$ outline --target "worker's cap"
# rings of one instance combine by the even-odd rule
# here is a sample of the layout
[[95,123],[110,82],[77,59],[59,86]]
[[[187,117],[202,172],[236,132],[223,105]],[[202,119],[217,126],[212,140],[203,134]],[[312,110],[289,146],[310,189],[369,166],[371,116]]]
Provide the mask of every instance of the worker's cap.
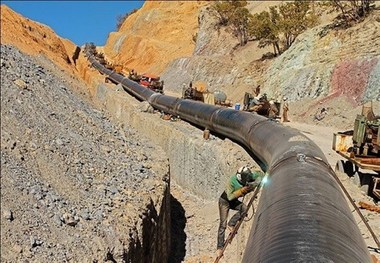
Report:
[[253,174],[251,170],[247,166],[243,166],[239,168],[236,175],[238,180],[242,185],[246,185],[248,182],[252,182],[253,181],[253,177],[251,175]]
[[287,97],[284,97],[283,100],[286,101],[287,99]]
[[269,101],[270,104],[274,104],[274,101],[272,100]]

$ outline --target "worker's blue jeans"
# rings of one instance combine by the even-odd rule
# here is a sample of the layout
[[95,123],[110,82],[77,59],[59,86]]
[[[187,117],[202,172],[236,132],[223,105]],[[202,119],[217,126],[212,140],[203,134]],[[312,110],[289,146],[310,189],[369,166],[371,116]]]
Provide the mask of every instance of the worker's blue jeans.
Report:
[[242,216],[242,215],[246,210],[247,208],[245,204],[241,202],[237,199],[230,201],[228,201],[222,198],[219,198],[219,206],[220,222],[218,232],[217,250],[223,248],[225,240],[224,241],[225,236],[225,232],[227,224],[228,213],[230,209],[235,210],[239,211],[238,212],[234,214],[228,223],[228,226],[234,227],[238,221]]

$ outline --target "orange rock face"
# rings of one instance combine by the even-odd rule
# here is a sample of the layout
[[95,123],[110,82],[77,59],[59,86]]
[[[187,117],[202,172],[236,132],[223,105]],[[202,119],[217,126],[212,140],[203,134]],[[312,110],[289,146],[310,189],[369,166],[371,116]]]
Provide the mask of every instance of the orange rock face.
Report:
[[1,5],[1,44],[10,44],[15,46],[24,52],[30,55],[34,55],[43,54],[62,68],[70,72],[73,70],[72,63],[72,55],[76,47],[71,41],[62,39],[56,35],[56,34],[51,28],[26,18],[15,12],[5,5]]
[[119,31],[110,33],[108,40],[104,48],[105,55],[109,60],[123,64],[124,68],[134,69],[139,73],[150,73],[159,75],[166,67],[170,61],[180,57],[191,56],[195,46],[194,39],[198,30],[198,16],[200,8],[210,2],[196,1],[185,1],[181,2],[175,1],[146,1],[141,9],[129,16],[124,22]]

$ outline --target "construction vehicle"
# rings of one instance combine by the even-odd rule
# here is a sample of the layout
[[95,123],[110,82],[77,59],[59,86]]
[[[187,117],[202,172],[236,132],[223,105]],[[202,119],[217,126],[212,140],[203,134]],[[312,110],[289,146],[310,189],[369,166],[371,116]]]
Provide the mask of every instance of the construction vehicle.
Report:
[[140,75],[136,74],[138,73],[132,69],[133,70],[129,71],[128,78],[133,81],[156,92],[163,94],[164,82],[163,80],[160,80],[160,77],[152,74],[147,74],[147,73]]
[[128,77],[129,79],[138,83],[139,83],[141,79],[141,75],[138,75],[137,72],[133,71],[135,70],[133,69],[130,71],[129,72]]
[[149,74],[143,74],[140,79],[139,84],[148,88],[156,92],[163,94],[164,81],[159,79],[161,78],[160,77],[155,75]]
[[196,81],[193,86],[192,81],[188,87],[186,87],[185,83],[182,92],[182,98],[187,99],[195,100],[197,101],[201,101],[208,104],[224,106],[225,107],[231,107],[232,103],[228,100],[226,95],[223,91],[219,90],[213,91],[215,92],[210,92],[207,88],[207,84],[201,81]]
[[250,93],[246,92],[244,98],[244,102],[243,111],[254,112],[260,115],[270,118],[276,119],[280,118],[280,114],[279,116],[280,111],[281,103],[273,100],[268,100],[267,96],[265,93],[256,97],[254,96]]
[[[373,111],[372,102],[365,104],[362,108],[362,113],[357,115],[354,124],[354,129],[349,131],[334,133],[332,149],[346,159],[346,161],[342,160],[338,161],[335,168],[336,172],[343,172],[354,177],[354,179],[358,185],[363,185],[367,180],[368,186],[368,194],[372,195],[379,199],[380,199],[380,128],[380,117],[375,115]],[[376,174],[360,173],[359,175],[359,168],[376,172]],[[368,175],[370,175],[372,180],[368,180]]]

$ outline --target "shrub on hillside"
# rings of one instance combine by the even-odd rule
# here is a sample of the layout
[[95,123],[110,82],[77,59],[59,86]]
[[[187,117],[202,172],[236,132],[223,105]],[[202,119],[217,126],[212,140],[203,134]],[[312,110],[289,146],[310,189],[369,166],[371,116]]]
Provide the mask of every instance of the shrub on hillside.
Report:
[[248,1],[228,1],[218,1],[212,4],[213,13],[218,19],[218,27],[226,26],[230,28],[239,41],[240,46],[244,45],[250,40],[259,40],[259,47],[264,47],[272,44],[274,51],[274,55],[278,55],[290,47],[295,40],[297,36],[303,32],[308,28],[317,24],[318,20],[317,16],[314,11],[314,4],[310,1],[296,1],[281,4],[279,7],[271,7],[269,11],[264,11],[260,13],[252,15],[246,7]]
[[214,2],[211,6],[214,14],[218,19],[219,23],[218,24],[219,27],[224,26],[229,27],[233,33],[235,37],[237,37],[241,46],[245,45],[248,40],[248,28],[249,22],[252,17],[247,8],[247,1],[238,1],[230,0],[228,1],[218,1]]
[[138,9],[133,9],[132,11],[123,15],[118,15],[117,18],[117,22],[116,27],[117,31],[119,30],[126,19],[132,14],[136,12],[137,12]]
[[318,22],[318,18],[313,9],[313,3],[306,1],[295,1],[282,4],[277,7],[270,7],[270,11],[264,11],[260,13],[253,15],[252,19],[250,20],[248,33],[255,39],[259,41],[259,47],[264,47],[269,45],[273,46],[275,55],[279,55],[290,47],[298,36],[308,28],[315,26]]
[[343,1],[339,0],[333,0],[331,1],[324,1],[323,5],[332,7],[336,11],[340,13],[336,20],[340,26],[347,27],[351,25],[361,21],[373,10],[374,6],[374,0],[347,0]]

